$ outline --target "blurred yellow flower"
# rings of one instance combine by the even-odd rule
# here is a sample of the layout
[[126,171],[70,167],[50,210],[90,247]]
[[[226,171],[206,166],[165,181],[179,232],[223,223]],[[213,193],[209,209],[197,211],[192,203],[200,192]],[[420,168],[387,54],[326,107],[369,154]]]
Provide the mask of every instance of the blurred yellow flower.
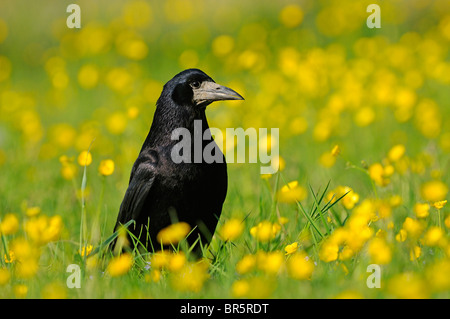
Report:
[[450,229],[450,214],[446,217],[444,222],[446,227]]
[[417,259],[421,256],[422,250],[420,246],[415,245],[410,251],[410,259],[411,261],[415,261]]
[[92,163],[92,155],[90,152],[86,151],[82,151],[79,155],[77,160],[79,165],[84,167],[85,165],[88,166]]
[[187,236],[191,229],[190,225],[188,223],[184,222],[180,222],[173,224],[166,227],[159,231],[157,235],[157,241],[162,244],[165,245],[171,244],[175,245],[176,244]]
[[314,264],[306,254],[305,252],[297,252],[289,257],[287,261],[287,267],[288,275],[292,278],[298,280],[306,280],[310,279],[314,270],[315,266]]
[[393,146],[388,153],[388,159],[392,162],[396,162],[401,159],[403,155],[404,155],[406,150],[404,145],[400,144]]
[[231,287],[231,294],[236,298],[242,298],[248,295],[248,294],[250,290],[250,285],[248,281],[244,279],[242,279],[234,281]]
[[250,271],[255,268],[256,262],[256,256],[251,254],[247,254],[249,255],[245,255],[242,259],[238,261],[236,265],[236,269],[237,273],[242,274],[248,273]]
[[63,299],[67,298],[67,291],[65,287],[61,284],[58,282],[54,282],[56,283],[51,283],[44,286],[41,292],[43,300],[44,299]]
[[336,157],[341,153],[341,149],[340,149],[339,145],[335,145],[331,151],[331,154]]
[[125,24],[131,27],[141,28],[146,27],[152,22],[152,9],[149,2],[144,1],[140,0],[138,1],[134,1],[128,2],[124,5],[123,12],[123,17]]
[[116,277],[121,276],[127,273],[131,268],[133,264],[133,258],[131,254],[127,253],[123,253],[123,254],[113,258],[109,263],[106,270],[108,274],[112,277]]
[[372,180],[379,186],[385,186],[389,184],[390,180],[387,173],[391,173],[388,171],[386,171],[382,164],[378,163],[375,163],[370,166],[369,167],[369,175]]
[[24,284],[16,284],[18,285],[14,285],[13,290],[14,294],[16,298],[25,298],[28,292],[28,286],[27,286]]
[[282,253],[283,252],[278,251],[266,252],[259,250],[256,255],[257,268],[263,271],[267,274],[271,275],[275,275],[280,271],[282,266],[284,262],[284,257]]
[[225,223],[221,228],[220,232],[219,233],[224,241],[232,241],[238,238],[242,233],[244,229],[244,225],[243,221],[240,220],[235,218],[233,218],[229,220],[225,222]]
[[184,291],[199,292],[202,288],[206,280],[210,277],[208,273],[209,264],[206,261],[202,260],[200,262],[190,263],[185,264],[180,270],[172,274],[171,281],[173,288],[180,291]]
[[319,252],[319,257],[322,261],[327,262],[329,262],[337,260],[339,256],[339,245],[336,243],[330,240],[326,240],[321,246]]
[[277,197],[279,202],[286,203],[295,203],[295,202],[304,200],[307,196],[307,192],[305,188],[299,185],[298,181],[291,181],[286,185],[281,188],[277,193]]
[[115,168],[114,161],[110,159],[106,159],[101,161],[99,166],[99,170],[100,174],[104,176],[108,176],[113,174]]
[[429,216],[430,205],[426,203],[416,203],[413,209],[415,213],[418,218],[425,218]]
[[159,251],[151,255],[150,262],[152,267],[155,268],[160,268],[160,269],[168,266],[171,255],[172,254],[168,251],[164,250],[163,251]]
[[360,292],[350,290],[346,290],[338,294],[333,298],[338,299],[363,299],[363,297]]
[[275,223],[271,223],[270,221],[265,220],[261,222],[256,226],[252,227],[250,230],[250,234],[259,241],[262,242],[267,242],[275,238],[279,231],[280,231],[281,227],[279,224]]
[[81,67],[78,73],[78,82],[81,87],[85,89],[91,89],[98,85],[99,77],[99,72],[98,68],[94,65],[90,64],[88,64]]
[[424,229],[424,227],[422,223],[417,220],[407,217],[404,222],[402,228],[407,232],[408,236],[414,238],[418,238],[422,233]]
[[427,285],[422,278],[420,278],[417,274],[410,272],[397,275],[393,278],[388,281],[387,287],[388,291],[396,297],[403,299],[422,299],[428,297],[428,289]]
[[9,235],[13,234],[17,232],[19,228],[19,221],[16,215],[11,213],[7,213],[0,221],[0,233],[4,235]]
[[41,208],[39,207],[27,207],[25,212],[26,216],[31,217],[32,217],[36,216],[41,213]]
[[120,112],[113,112],[106,120],[106,126],[109,132],[115,135],[119,135],[123,133],[125,130],[127,126],[128,122],[127,117],[124,113]]
[[296,252],[298,248],[298,242],[293,242],[295,243],[290,244],[285,247],[285,254],[288,255],[292,254]]
[[216,56],[221,57],[225,56],[231,52],[233,50],[234,46],[234,40],[231,36],[227,35],[222,35],[215,38],[212,43],[212,51]]
[[347,209],[353,209],[353,208],[359,201],[359,194],[358,194],[351,188],[347,186],[338,186],[333,190],[328,193],[327,198],[328,201],[333,200],[331,199],[336,200],[346,194],[340,201],[341,204]]
[[291,4],[293,5],[288,5],[284,7],[281,11],[279,16],[281,23],[285,26],[289,28],[293,28],[301,24],[304,15],[302,10],[299,5]]
[[41,245],[48,243],[48,242],[57,240],[59,238],[63,225],[61,216],[57,215],[50,217],[43,215],[36,217],[32,218],[26,221],[24,228],[29,238],[33,240],[36,244]]
[[436,292],[442,292],[450,290],[450,276],[447,275],[450,273],[450,259],[443,259],[445,260],[440,260],[429,266],[425,269],[425,274],[427,281],[431,286],[432,290]]
[[371,258],[371,261],[376,264],[383,265],[390,263],[390,262],[392,258],[392,254],[391,250],[389,246],[384,239],[378,238],[374,238],[369,244],[368,251]]
[[427,231],[424,236],[424,241],[425,245],[432,247],[433,246],[440,246],[444,244],[445,243],[444,232],[441,228],[436,226],[431,226]]
[[170,271],[175,272],[180,271],[186,263],[187,261],[185,254],[183,252],[180,252],[172,254],[169,260],[168,267],[167,267]]
[[444,200],[448,192],[448,188],[447,185],[442,182],[437,180],[435,180],[424,183],[421,188],[421,196],[426,200],[431,202],[435,202]]
[[0,268],[0,286],[4,286],[5,285],[10,281],[11,275],[8,269],[6,268]]
[[404,242],[407,238],[407,234],[406,230],[402,229],[401,228],[399,232],[396,236],[395,239],[399,242]]

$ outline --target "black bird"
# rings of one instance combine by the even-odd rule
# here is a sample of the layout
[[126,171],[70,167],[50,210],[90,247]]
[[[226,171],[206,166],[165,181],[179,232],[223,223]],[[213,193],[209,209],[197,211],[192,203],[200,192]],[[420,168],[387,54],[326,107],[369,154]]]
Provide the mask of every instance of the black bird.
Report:
[[[206,106],[215,101],[224,100],[243,100],[242,96],[229,88],[215,83],[213,79],[199,69],[188,69],[178,74],[165,84],[157,102],[152,124],[139,155],[132,168],[128,187],[121,205],[116,224],[115,229],[133,219],[136,223],[130,230],[149,251],[158,250],[162,245],[155,240],[158,232],[175,221],[186,222],[194,229],[187,239],[191,245],[200,235],[203,244],[209,243],[216,227],[227,192],[227,168],[224,156],[210,134],[206,133],[210,140],[201,140],[202,149],[212,142],[216,153],[214,157],[223,160],[210,163],[201,158],[200,162],[194,159],[194,120],[198,124],[201,120],[202,135],[209,128],[205,113]],[[191,161],[180,162],[172,158],[172,149],[181,141],[172,139],[172,133],[180,127],[188,130],[191,137]]]

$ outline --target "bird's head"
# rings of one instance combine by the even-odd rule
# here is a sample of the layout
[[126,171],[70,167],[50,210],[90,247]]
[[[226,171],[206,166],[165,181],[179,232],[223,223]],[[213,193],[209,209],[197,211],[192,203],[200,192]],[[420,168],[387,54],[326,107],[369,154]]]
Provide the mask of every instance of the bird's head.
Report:
[[178,74],[165,85],[164,90],[169,90],[173,101],[180,105],[187,105],[197,109],[204,109],[206,106],[215,101],[228,100],[241,100],[245,99],[239,94],[230,88],[218,84],[210,77],[202,71],[198,69],[188,69]]

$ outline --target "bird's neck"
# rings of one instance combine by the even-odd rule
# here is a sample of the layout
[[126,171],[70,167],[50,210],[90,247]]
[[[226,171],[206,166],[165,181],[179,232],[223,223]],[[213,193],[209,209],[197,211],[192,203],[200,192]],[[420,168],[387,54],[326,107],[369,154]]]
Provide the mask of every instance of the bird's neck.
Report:
[[183,128],[188,129],[192,136],[194,136],[194,130],[198,130],[199,124],[201,124],[202,135],[209,126],[206,117],[205,110],[198,110],[196,113],[182,107],[174,108],[159,108],[157,107],[149,133],[144,144],[153,147],[170,145],[178,143],[178,140],[172,140],[172,134],[176,129]]

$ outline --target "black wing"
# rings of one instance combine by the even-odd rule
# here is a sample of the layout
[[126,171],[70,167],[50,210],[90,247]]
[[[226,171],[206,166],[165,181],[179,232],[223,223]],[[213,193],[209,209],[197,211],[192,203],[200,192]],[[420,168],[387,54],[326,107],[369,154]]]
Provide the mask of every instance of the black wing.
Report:
[[156,151],[149,151],[144,154],[141,153],[133,166],[131,174],[128,188],[126,192],[120,208],[116,225],[115,231],[120,224],[124,224],[132,219],[136,220],[141,213],[142,207],[146,201],[156,176],[156,169],[158,162],[158,155]]

